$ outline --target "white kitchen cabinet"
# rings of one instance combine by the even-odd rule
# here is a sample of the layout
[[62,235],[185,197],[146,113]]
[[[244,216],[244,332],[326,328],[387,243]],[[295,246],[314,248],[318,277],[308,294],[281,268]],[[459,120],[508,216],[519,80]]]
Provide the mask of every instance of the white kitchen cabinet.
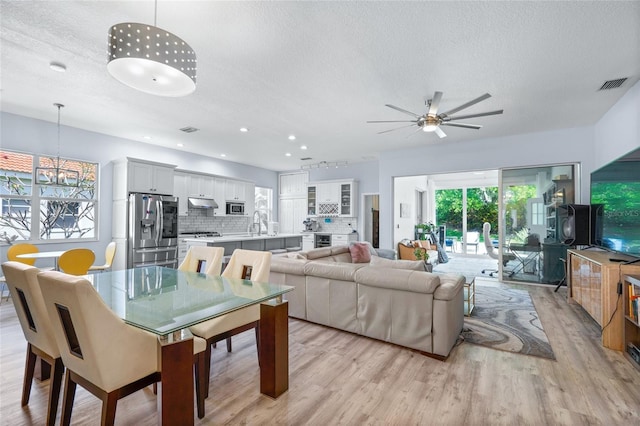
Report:
[[293,199],[280,199],[279,216],[279,232],[284,234],[291,233],[297,233],[304,229],[303,222],[307,216],[306,211],[306,198],[297,198]]
[[214,194],[215,178],[211,176],[195,174],[190,174],[189,192],[189,196],[193,197],[202,198],[214,198]]
[[348,245],[349,243],[357,241],[357,235],[356,233],[353,233],[349,234],[332,234],[331,241],[331,246],[333,246]]
[[357,199],[358,195],[357,186],[357,182],[352,181],[350,182],[344,182],[340,183],[340,211],[339,216],[344,217],[357,217]]
[[314,183],[314,185],[308,185],[307,190],[307,196],[306,215],[312,217],[316,217],[318,213],[317,210],[317,187]]
[[219,177],[214,177],[213,198],[216,202],[218,204],[218,208],[214,210],[214,216],[226,216],[226,201],[225,195],[226,179]]
[[317,203],[338,203],[340,200],[340,183],[336,182],[329,182],[325,183],[317,183]]
[[172,195],[174,186],[174,170],[176,166],[167,165],[163,165],[159,163],[155,163],[138,161],[132,161],[130,158],[127,163],[127,186],[129,192],[146,193],[166,195]]
[[302,198],[306,196],[308,177],[308,173],[304,172],[300,173],[294,173],[280,174],[279,179],[279,194],[280,198]]
[[190,176],[186,173],[178,171],[174,173],[174,184],[173,195],[178,198],[178,216],[186,216],[188,213],[189,180]]
[[246,195],[244,205],[245,203],[245,215],[250,216],[248,217],[253,217],[255,209],[255,184],[248,182],[244,182],[244,187],[245,187],[244,191]]
[[302,237],[302,251],[307,251],[312,250],[315,246],[315,235],[314,233],[310,233],[308,234],[303,234]]
[[[233,202],[235,201],[240,202],[245,202],[247,197],[246,190],[246,182],[227,179],[225,183],[225,200]],[[252,196],[256,195],[253,192],[251,195]]]

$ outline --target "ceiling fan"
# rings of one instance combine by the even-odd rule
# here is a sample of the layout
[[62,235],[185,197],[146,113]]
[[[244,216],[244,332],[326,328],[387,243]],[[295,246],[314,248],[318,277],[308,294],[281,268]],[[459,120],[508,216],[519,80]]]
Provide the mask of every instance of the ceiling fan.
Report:
[[413,124],[378,132],[378,134],[386,133],[403,128],[418,125],[417,131],[422,130],[425,132],[435,132],[441,139],[447,136],[440,126],[451,126],[472,129],[479,129],[483,126],[473,124],[457,123],[451,122],[456,120],[480,117],[485,116],[502,114],[504,110],[497,110],[488,112],[464,115],[452,117],[451,115],[491,97],[489,92],[464,104],[443,113],[437,113],[442,96],[442,92],[436,91],[432,99],[425,101],[428,108],[427,113],[421,115],[411,112],[390,104],[384,105],[396,110],[414,117],[414,120],[373,121],[367,121],[367,123],[384,123],[409,122]]

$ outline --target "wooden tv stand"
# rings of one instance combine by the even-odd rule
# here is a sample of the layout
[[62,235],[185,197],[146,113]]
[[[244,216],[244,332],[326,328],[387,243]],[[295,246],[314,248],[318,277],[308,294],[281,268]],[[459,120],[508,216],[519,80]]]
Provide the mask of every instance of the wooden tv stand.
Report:
[[616,253],[597,250],[568,250],[567,280],[568,286],[567,298],[569,302],[573,301],[581,305],[600,326],[602,330],[602,345],[608,348],[621,351],[624,347],[624,313],[622,295],[618,293],[618,283],[623,281],[625,275],[640,274],[640,262],[628,265],[610,260],[615,259],[635,260],[635,258]]

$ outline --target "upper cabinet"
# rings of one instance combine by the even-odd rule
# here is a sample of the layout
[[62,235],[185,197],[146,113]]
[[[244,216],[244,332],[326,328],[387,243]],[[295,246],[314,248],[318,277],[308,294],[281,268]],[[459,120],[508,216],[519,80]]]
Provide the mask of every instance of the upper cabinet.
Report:
[[279,179],[279,194],[280,198],[306,198],[307,192],[308,173],[303,172],[301,173],[292,173],[280,174]]
[[158,163],[142,162],[129,159],[127,166],[127,184],[128,192],[147,193],[166,195],[172,195],[174,186],[174,170],[176,166],[168,165],[163,165]]
[[188,201],[190,176],[186,173],[178,171],[174,172],[174,184],[173,195],[178,198],[178,216],[186,216],[188,213]]
[[346,181],[331,181],[310,183],[307,187],[307,214],[310,216],[330,216],[353,217],[357,216],[356,202],[357,196],[357,182],[354,180]]
[[215,199],[214,192],[215,178],[211,176],[195,174],[191,174],[190,177],[189,192],[189,196],[199,198],[204,198]]
[[248,195],[254,197],[254,193],[247,194],[247,182],[231,180],[227,179],[225,183],[225,200],[233,202],[245,202]]

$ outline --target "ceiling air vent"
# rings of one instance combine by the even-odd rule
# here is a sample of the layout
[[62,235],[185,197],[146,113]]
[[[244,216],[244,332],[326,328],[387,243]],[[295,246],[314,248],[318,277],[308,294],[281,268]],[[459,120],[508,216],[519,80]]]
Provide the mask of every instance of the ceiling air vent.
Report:
[[614,89],[619,87],[628,79],[626,78],[620,78],[613,80],[605,81],[602,85],[598,90],[605,90]]
[[300,158],[300,160],[304,161],[309,160],[313,159],[311,158],[313,157],[303,157],[305,158]]
[[182,131],[186,133],[192,133],[198,131],[199,131],[199,129],[194,127],[189,126],[179,129]]

